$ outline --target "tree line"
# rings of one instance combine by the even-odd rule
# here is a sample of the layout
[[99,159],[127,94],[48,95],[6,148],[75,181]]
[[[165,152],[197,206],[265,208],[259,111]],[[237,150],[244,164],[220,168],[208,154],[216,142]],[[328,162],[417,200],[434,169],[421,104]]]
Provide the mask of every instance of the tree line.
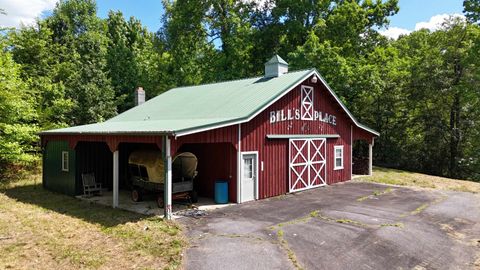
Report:
[[314,0],[310,1],[282,0],[253,1],[217,0],[194,1],[190,0],[163,1],[164,11],[161,29],[151,33],[136,17],[126,19],[120,11],[110,11],[106,19],[98,18],[95,0],[61,0],[49,16],[38,19],[35,25],[14,29],[1,29],[0,44],[0,171],[12,164],[33,164],[39,157],[38,132],[42,130],[103,121],[132,107],[134,87],[143,86],[147,91],[147,96],[152,97],[174,87],[263,75],[264,63],[274,54],[279,54],[289,62],[291,70],[316,67],[359,120],[382,133],[375,143],[375,164],[439,175],[480,181],[480,27],[480,0],[464,0],[464,18],[450,17],[437,31],[419,30],[393,40],[381,35],[378,30],[388,26],[390,17],[399,11],[398,0]]

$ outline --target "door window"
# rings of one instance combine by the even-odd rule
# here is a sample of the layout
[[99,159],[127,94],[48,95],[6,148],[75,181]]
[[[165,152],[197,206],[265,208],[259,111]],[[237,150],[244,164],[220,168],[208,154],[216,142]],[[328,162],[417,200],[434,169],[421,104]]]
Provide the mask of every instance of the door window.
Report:
[[244,174],[244,178],[249,178],[249,179],[253,178],[253,159],[251,158],[245,158],[244,161],[244,169],[243,167]]

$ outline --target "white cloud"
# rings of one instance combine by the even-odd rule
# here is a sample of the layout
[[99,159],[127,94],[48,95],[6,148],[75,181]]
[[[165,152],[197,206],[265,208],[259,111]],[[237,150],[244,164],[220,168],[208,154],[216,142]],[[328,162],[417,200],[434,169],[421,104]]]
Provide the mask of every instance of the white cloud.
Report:
[[35,19],[40,16],[43,12],[51,10],[55,7],[55,5],[58,0],[0,0],[0,8],[4,10],[8,14],[4,15],[0,14],[0,27],[13,27],[18,28],[22,25],[31,25],[35,23]]
[[415,31],[422,29],[427,29],[431,31],[435,31],[440,29],[445,21],[451,17],[455,18],[459,18],[463,20],[465,20],[465,16],[464,16],[460,14],[456,13],[454,14],[441,14],[433,16],[432,16],[428,22],[420,22],[416,23],[415,27]]
[[[458,18],[465,21],[465,17],[461,14],[456,13],[454,14],[439,14],[431,17],[428,22],[419,22],[415,24],[414,32],[423,29],[427,29],[431,31],[435,31],[441,29],[444,22],[448,19],[452,17],[454,18]],[[401,35],[409,35],[412,31],[404,28],[394,27],[390,27],[387,29],[379,30],[379,33],[382,35],[392,39],[397,39]]]
[[411,33],[411,31],[403,28],[395,27],[389,27],[388,29],[379,31],[380,34],[389,38],[397,40],[400,35],[407,35]]

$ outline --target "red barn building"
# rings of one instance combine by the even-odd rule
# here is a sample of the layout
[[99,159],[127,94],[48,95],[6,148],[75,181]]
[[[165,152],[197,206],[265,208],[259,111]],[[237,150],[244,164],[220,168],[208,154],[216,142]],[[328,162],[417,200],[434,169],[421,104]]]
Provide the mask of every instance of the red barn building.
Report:
[[[198,175],[195,181],[195,188],[201,196],[213,197],[215,179],[228,179],[230,201],[240,203],[308,189],[352,179],[352,145],[355,140],[364,140],[369,144],[370,156],[369,172],[371,173],[372,145],[378,133],[358,122],[315,69],[288,72],[288,64],[277,55],[265,63],[265,75],[260,77],[172,89],[105,122],[62,129],[45,131],[41,134],[44,151],[44,165],[43,184],[47,188],[73,195],[81,193],[81,173],[88,171],[94,171],[97,179],[104,181],[103,185],[113,190],[113,207],[118,206],[118,190],[129,186],[127,169],[128,155],[137,148],[158,148],[163,152],[167,170],[165,176],[167,186],[171,186],[171,157],[177,153],[186,151],[194,153],[198,159]],[[171,202],[171,192],[165,192],[166,216],[170,216]],[[142,103],[143,90],[137,90],[137,102]]]

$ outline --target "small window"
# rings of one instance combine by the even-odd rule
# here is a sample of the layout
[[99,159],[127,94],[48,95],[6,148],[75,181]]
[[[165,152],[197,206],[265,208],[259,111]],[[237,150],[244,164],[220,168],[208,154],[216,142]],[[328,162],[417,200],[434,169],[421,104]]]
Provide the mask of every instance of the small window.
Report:
[[344,168],[343,163],[343,146],[335,146],[334,149],[334,160],[335,164],[334,169],[335,170],[343,169]]
[[62,151],[62,171],[68,172],[69,170],[69,152],[65,151]]

